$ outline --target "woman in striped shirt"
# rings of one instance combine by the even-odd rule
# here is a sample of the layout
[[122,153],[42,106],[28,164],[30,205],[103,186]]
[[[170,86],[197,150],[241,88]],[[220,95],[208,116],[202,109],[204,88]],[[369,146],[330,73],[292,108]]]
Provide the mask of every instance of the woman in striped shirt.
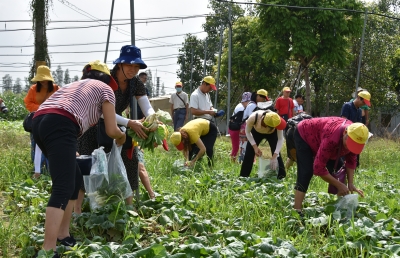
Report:
[[[108,136],[116,140],[117,145],[122,145],[125,141],[126,135],[116,126],[115,101],[114,90],[118,87],[111,75],[107,65],[98,61],[87,64],[81,80],[65,86],[56,92],[43,103],[35,114],[33,121],[33,137],[49,161],[50,173],[52,180],[52,192],[46,210],[45,233],[43,250],[56,250],[56,241],[65,242],[70,245],[74,245],[75,241],[69,231],[70,220],[82,177],[76,161],[77,138],[92,126],[96,124],[102,114],[103,115]],[[58,257],[57,252],[53,257]]]

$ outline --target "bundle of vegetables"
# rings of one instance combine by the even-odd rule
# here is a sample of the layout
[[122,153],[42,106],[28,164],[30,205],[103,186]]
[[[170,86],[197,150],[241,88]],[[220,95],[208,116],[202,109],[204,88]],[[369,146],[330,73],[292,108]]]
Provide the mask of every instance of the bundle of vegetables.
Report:
[[127,187],[131,187],[127,183],[122,174],[111,173],[108,180],[103,180],[101,184],[96,191],[88,194],[89,197],[97,203],[97,207],[101,207],[106,204],[118,202],[124,199],[125,191]]
[[163,144],[163,139],[167,138],[166,137],[166,131],[164,126],[159,126],[159,122],[157,118],[157,113],[154,113],[146,118],[143,122],[142,125],[150,130],[144,132],[147,134],[147,138],[145,139],[140,138],[133,130],[129,129],[128,130],[128,134],[133,140],[137,142],[141,149],[148,149],[152,151],[154,151],[155,146]]
[[164,111],[159,109],[156,113],[157,119],[162,122],[162,123],[167,124],[171,122],[172,122],[172,118],[169,112]]

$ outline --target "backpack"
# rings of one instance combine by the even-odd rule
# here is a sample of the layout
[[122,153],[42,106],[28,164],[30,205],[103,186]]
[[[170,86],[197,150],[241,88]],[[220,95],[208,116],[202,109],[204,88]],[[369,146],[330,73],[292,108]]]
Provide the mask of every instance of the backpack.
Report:
[[229,129],[233,131],[239,131],[241,127],[241,125],[244,123],[243,118],[244,110],[240,111],[239,111],[230,117],[229,125]]

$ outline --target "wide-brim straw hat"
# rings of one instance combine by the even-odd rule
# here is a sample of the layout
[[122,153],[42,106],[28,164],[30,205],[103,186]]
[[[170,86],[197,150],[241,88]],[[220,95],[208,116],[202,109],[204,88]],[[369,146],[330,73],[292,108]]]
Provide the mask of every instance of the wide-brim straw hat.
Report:
[[37,68],[36,76],[30,80],[33,82],[47,81],[51,81],[54,82],[54,80],[51,74],[50,70],[47,66],[43,65],[42,65]]

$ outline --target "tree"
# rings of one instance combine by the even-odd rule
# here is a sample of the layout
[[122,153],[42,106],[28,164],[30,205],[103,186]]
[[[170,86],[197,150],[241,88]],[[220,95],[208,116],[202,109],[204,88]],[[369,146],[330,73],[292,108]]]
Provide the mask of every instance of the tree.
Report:
[[76,75],[75,75],[72,81],[75,82],[75,81],[79,81],[79,77]]
[[52,76],[55,82],[58,86],[62,86],[63,84],[63,73],[64,73],[60,65],[59,65],[56,70],[52,72]]
[[31,0],[30,5],[31,12],[32,16],[33,27],[32,28],[34,32],[35,38],[34,45],[35,47],[33,59],[29,77],[31,80],[36,72],[36,61],[46,61],[46,62],[50,68],[50,59],[48,54],[47,43],[47,39],[46,28],[48,24],[49,20],[49,16],[48,12],[49,8],[49,4],[51,4],[52,0]]
[[70,83],[71,83],[71,79],[69,75],[69,71],[67,68],[64,73],[64,78],[63,82],[65,86],[66,85]]
[[29,78],[30,77],[24,77],[25,86],[24,91],[27,91],[25,92],[29,91],[31,84]]
[[154,97],[154,87],[152,77],[152,73],[151,69],[149,69],[145,71],[147,75],[147,81],[145,85],[145,86],[147,89],[149,93],[149,98]]
[[21,79],[18,77],[15,81],[15,83],[13,87],[13,93],[19,94],[20,92],[21,94],[22,88]]
[[3,84],[3,91],[11,91],[13,86],[12,85],[12,77],[8,74],[6,74],[3,78],[2,76]]
[[[264,57],[264,53],[262,47],[265,43],[258,33],[258,17],[245,16],[238,19],[233,26],[232,47],[231,75],[232,81],[231,90],[232,88],[232,97],[231,102],[237,102],[244,91],[255,91],[259,89],[264,89],[268,91],[271,96],[279,89],[284,78],[285,62],[283,58],[275,60],[269,60]],[[221,75],[220,79],[222,83],[227,83],[228,69],[228,40],[225,40],[224,51],[222,55],[221,70]],[[219,96],[226,101],[227,93],[226,84],[220,86]]]
[[162,83],[161,92],[161,96],[165,96],[166,94],[165,90],[164,83]]
[[[349,43],[346,39],[352,36],[360,36],[362,28],[362,19],[359,13],[351,13],[334,11],[310,9],[303,9],[259,6],[258,10],[260,19],[260,30],[264,39],[269,43],[263,47],[267,58],[272,60],[283,57],[297,61],[304,70],[304,75],[306,86],[306,91],[307,111],[311,112],[311,91],[308,68],[313,60],[317,58],[327,64],[336,64],[343,68],[348,62],[348,49]],[[274,4],[303,6],[328,7],[342,9],[362,10],[362,3],[355,0],[348,0],[327,2],[323,0],[312,0],[304,2],[299,0],[295,1],[287,0],[277,0]],[[261,0],[261,3],[270,3],[266,0]]]

